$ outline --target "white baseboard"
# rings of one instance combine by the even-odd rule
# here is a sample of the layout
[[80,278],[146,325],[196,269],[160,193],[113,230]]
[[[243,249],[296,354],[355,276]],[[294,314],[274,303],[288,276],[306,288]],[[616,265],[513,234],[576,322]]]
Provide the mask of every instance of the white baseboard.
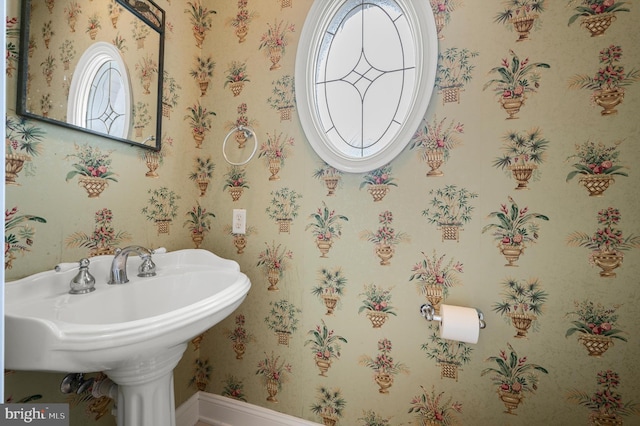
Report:
[[298,418],[262,407],[246,403],[238,400],[204,392],[198,392],[176,409],[176,426],[193,426],[199,421],[215,426],[317,426],[317,423]]
[[175,412],[176,414],[176,426],[192,426],[196,424],[199,419],[199,394],[198,392],[193,395],[186,401],[176,408]]

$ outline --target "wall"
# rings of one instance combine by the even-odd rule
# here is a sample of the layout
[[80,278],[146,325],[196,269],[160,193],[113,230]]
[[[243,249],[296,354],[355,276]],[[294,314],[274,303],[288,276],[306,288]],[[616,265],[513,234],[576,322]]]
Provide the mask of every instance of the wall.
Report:
[[[362,175],[342,175],[333,196],[314,172],[324,166],[306,142],[295,113],[284,120],[270,103],[276,81],[293,75],[297,41],[311,1],[295,0],[287,8],[275,1],[205,2],[216,11],[200,52],[189,19],[189,5],[164,2],[172,29],[167,43],[167,69],[180,84],[180,99],[164,129],[173,143],[154,180],[144,176],[147,170],[136,149],[38,124],[47,133],[31,175],[21,174],[16,185],[7,187],[7,209],[17,205],[20,213],[42,216],[48,222],[31,224],[37,230],[27,253],[19,253],[6,274],[10,280],[85,256],[89,249],[64,244],[75,233],[92,233],[95,209],[112,209],[114,230],[129,233],[127,240],[174,249],[193,246],[188,229],[179,226],[197,201],[216,215],[201,247],[238,261],[254,285],[246,301],[235,314],[204,335],[199,350],[189,350],[176,372],[177,403],[186,399],[197,387],[318,422],[332,415],[341,424],[426,424],[427,412],[408,412],[423,400],[442,394],[436,419],[443,424],[578,424],[587,423],[593,411],[568,396],[599,391],[598,373],[611,370],[604,383],[626,403],[640,401],[639,377],[632,364],[640,349],[632,327],[638,320],[636,278],[638,274],[638,247],[627,249],[614,277],[601,277],[599,268],[590,262],[590,249],[568,245],[569,236],[591,235],[606,225],[598,222],[598,211],[619,209],[621,220],[613,224],[632,247],[640,225],[633,189],[638,185],[638,150],[634,148],[639,107],[638,82],[630,82],[616,114],[604,115],[592,99],[592,90],[569,87],[576,75],[593,76],[600,69],[599,52],[612,45],[621,47],[625,72],[640,68],[639,39],[633,25],[638,12],[632,3],[601,36],[591,37],[580,21],[567,25],[575,6],[546,2],[527,40],[520,41],[512,27],[494,20],[507,7],[500,2],[457,4],[440,33],[441,70],[450,69],[447,59],[463,49],[470,53],[468,78],[463,80],[458,102],[437,90],[425,118],[428,123],[443,121],[463,131],[450,134],[462,143],[451,150],[440,177],[425,176],[430,169],[415,149],[408,148],[390,164],[386,177],[394,183],[381,201],[374,201]],[[444,303],[481,308],[488,324],[477,345],[463,344],[449,363],[436,361],[456,344],[438,339],[436,326],[426,323],[417,311],[425,300],[414,266],[435,254],[451,264],[447,275],[430,279],[459,284],[449,288]],[[255,128],[261,145],[276,134],[293,143],[275,181],[263,155],[245,166],[245,190],[236,202],[226,187],[228,169],[220,154],[224,137],[239,119]],[[590,197],[578,177],[565,181],[575,162],[576,146],[589,141],[617,147],[620,155],[611,163],[629,176],[618,176],[601,197]],[[75,152],[70,140],[109,151],[117,178],[97,199],[90,199],[74,182],[63,181],[73,162],[64,157]],[[503,137],[510,132],[526,137],[533,128],[548,142],[527,190],[517,190],[514,178],[493,163],[502,155]],[[503,208],[512,209],[512,201],[521,209],[548,217],[535,220],[539,227],[515,232],[530,239],[515,265],[508,267],[490,231],[482,232]],[[437,191],[451,185],[478,195],[467,202],[471,209],[457,240],[444,240],[439,226],[429,221]],[[548,64],[527,80],[526,102],[512,120],[497,100],[514,100],[523,88],[509,92],[482,87],[498,75],[491,70],[512,59],[510,50],[523,62]],[[165,186],[181,196],[170,234],[159,234],[142,212],[148,191]],[[7,397],[19,400],[38,393],[46,400],[61,399],[56,389],[62,376],[37,373],[12,373],[7,376]],[[571,331],[577,319],[575,302],[609,310],[609,318],[586,320],[599,328],[581,330],[621,337],[600,356],[590,356],[583,342],[590,335]],[[314,213],[325,206],[343,217],[340,239],[334,236],[327,257],[322,257],[313,232]],[[390,211],[393,230],[408,237],[394,245],[389,265],[382,265],[366,235],[380,229],[379,214]],[[526,303],[527,287],[521,295],[533,325],[519,339],[507,311],[516,305],[504,295],[510,281],[513,288],[535,282],[533,302]],[[323,376],[316,362],[317,352],[308,341],[322,324],[344,339]],[[276,70],[260,45],[263,33],[278,23],[295,26]],[[274,291],[270,291],[267,273],[260,265],[260,253],[270,244],[292,253]],[[296,191],[299,208],[288,232],[281,232],[271,216],[277,191]],[[216,112],[201,148],[197,148],[189,121],[181,119],[188,107],[198,102]],[[331,316],[321,297],[320,274],[339,270],[347,283]],[[259,370],[270,356],[291,367],[272,402]],[[516,365],[525,365],[529,374],[502,387],[493,372],[513,348]],[[246,208],[250,232],[241,254],[228,228],[233,208]],[[269,325],[277,309],[284,306],[292,311],[296,326],[286,345]],[[209,58],[216,64],[205,96],[189,73],[198,58]],[[215,162],[213,177],[203,197],[189,176],[198,160]],[[384,394],[367,362],[385,353],[392,384]],[[236,97],[225,80],[233,60],[245,66],[245,85]],[[231,22],[242,6],[252,18],[245,41],[241,42]],[[338,412],[321,409],[321,388],[339,398]],[[382,326],[374,328],[365,307],[390,312]],[[366,291],[373,285],[385,292],[386,303],[366,303]],[[239,162],[249,148],[239,149],[231,136],[227,152],[231,159]],[[510,415],[498,391],[515,392]],[[13,106],[15,76],[9,78],[8,107]],[[64,212],[51,208],[60,199],[74,208]],[[241,355],[234,350],[233,337],[247,342]],[[632,425],[639,418],[633,413],[623,419]],[[445,87],[446,72],[438,82],[438,90]],[[78,406],[79,417],[89,403]]]
[[[13,183],[6,185],[7,211],[17,208],[14,218],[30,215],[44,219],[46,223],[23,220],[15,221],[6,232],[17,240],[5,249],[5,269],[7,280],[14,280],[30,274],[52,268],[59,262],[69,262],[100,253],[112,253],[115,248],[136,242],[149,247],[163,246],[171,250],[194,246],[187,227],[183,227],[188,212],[199,202],[205,209],[214,210],[213,191],[202,197],[196,184],[189,179],[196,151],[193,139],[181,137],[191,133],[189,125],[183,118],[188,112],[187,108],[198,101],[210,108],[207,100],[201,99],[198,86],[182,83],[190,80],[188,63],[171,59],[179,55],[191,59],[200,51],[192,40],[184,40],[177,35],[190,30],[191,24],[183,4],[160,1],[159,5],[167,12],[166,56],[167,62],[165,69],[170,88],[164,96],[170,107],[164,119],[162,152],[155,154],[102,138],[70,131],[36,121],[20,122],[15,113],[17,78],[17,60],[20,1],[9,1],[7,5],[7,107],[10,125],[7,129],[10,138],[18,147],[16,154],[26,154],[21,148],[21,132],[26,130],[36,134],[34,150]],[[115,424],[115,418],[110,415],[111,405],[91,397],[89,393],[67,396],[60,393],[60,384],[64,374],[7,371],[5,375],[6,385],[5,401],[66,402],[72,403],[72,424]],[[147,218],[152,206],[147,203],[153,192],[164,188],[180,197],[168,233],[159,233],[154,221]],[[80,182],[83,176],[68,173],[79,170],[74,164],[83,165],[78,156],[84,153],[106,166],[107,186],[95,197],[91,198]],[[191,382],[193,362],[197,355],[196,346],[191,345],[176,370],[176,401],[179,405],[197,390]],[[101,27],[106,33],[113,30],[108,11],[112,2],[77,2],[83,11],[77,20],[77,34],[88,42],[90,36],[85,30],[91,10],[99,9]],[[72,35],[66,20],[59,19],[50,46],[57,65],[54,74],[53,91],[61,87],[64,69],[60,62],[58,47]],[[119,20],[118,29],[130,54],[143,56],[144,49],[139,50],[131,35],[131,28]],[[58,0],[49,2],[33,2],[40,11],[48,15],[48,4],[56,14],[70,6],[70,2]],[[38,48],[46,50],[38,28],[32,28]],[[82,52],[78,51],[69,69],[73,70]],[[211,148],[204,153],[197,152],[199,156],[214,156]],[[159,164],[153,177],[150,171],[154,161]],[[213,144],[213,136],[208,136],[208,143]],[[96,372],[85,377],[97,377]],[[136,70],[128,70],[134,77]]]

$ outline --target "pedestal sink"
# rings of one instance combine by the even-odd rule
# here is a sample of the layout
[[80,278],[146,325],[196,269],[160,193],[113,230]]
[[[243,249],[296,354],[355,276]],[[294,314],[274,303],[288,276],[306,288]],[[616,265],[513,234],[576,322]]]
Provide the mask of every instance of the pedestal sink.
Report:
[[175,426],[175,412],[173,381],[173,370],[181,358],[189,341],[228,316],[242,303],[250,288],[250,281],[234,261],[223,259],[208,251],[189,249],[154,255],[153,260],[157,267],[157,276],[142,278],[135,276],[141,260],[136,256],[129,257],[129,283],[117,285],[106,285],[113,256],[98,256],[90,259],[89,271],[96,279],[95,292],[77,295],[69,294],[69,283],[77,273],[77,268],[60,272],[47,271],[5,284],[5,368],[17,370],[85,373],[103,371],[118,385],[117,417],[119,426]]

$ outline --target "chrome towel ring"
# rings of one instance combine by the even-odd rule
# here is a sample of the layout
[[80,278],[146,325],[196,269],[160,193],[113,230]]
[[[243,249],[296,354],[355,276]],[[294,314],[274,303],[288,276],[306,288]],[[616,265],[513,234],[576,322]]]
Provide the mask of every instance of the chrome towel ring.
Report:
[[[236,126],[229,131],[224,140],[222,149],[224,158],[229,164],[236,166],[241,166],[247,164],[254,156],[257,150],[258,146],[258,141],[257,136],[254,130],[249,127],[243,126]],[[245,161],[239,162],[233,162],[228,159],[226,152],[226,145],[230,136],[238,131],[243,132],[247,138],[252,137],[254,141],[254,146],[252,151],[249,157]]]

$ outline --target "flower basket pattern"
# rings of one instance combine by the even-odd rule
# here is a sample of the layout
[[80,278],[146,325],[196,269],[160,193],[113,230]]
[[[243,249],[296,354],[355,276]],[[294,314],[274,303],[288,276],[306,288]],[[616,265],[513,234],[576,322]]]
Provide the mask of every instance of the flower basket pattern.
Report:
[[194,362],[194,374],[189,382],[189,386],[195,386],[198,391],[205,391],[211,379],[212,366],[209,363],[208,359],[203,360],[198,358],[196,358]]
[[205,37],[207,32],[211,30],[213,24],[212,15],[216,14],[216,11],[203,7],[201,0],[196,0],[194,1],[187,1],[186,4],[189,7],[184,11],[189,14],[189,16],[192,27],[193,36],[196,42],[196,47],[202,47]]
[[200,92],[201,97],[206,95],[212,77],[214,72],[216,63],[211,56],[205,57],[197,56],[195,66],[189,72],[191,77],[195,80],[198,85]]
[[246,64],[238,61],[232,61],[229,65],[226,71],[227,73],[224,85],[225,89],[228,85],[229,86],[234,97],[240,95],[245,83],[250,81],[246,70],[247,66]]
[[256,375],[260,376],[262,382],[266,389],[268,394],[267,401],[277,403],[277,393],[282,390],[283,384],[289,380],[289,375],[292,374],[292,366],[279,356],[275,356],[274,354],[269,355],[265,354],[264,358],[259,361],[257,368]]
[[305,230],[311,229],[316,244],[321,253],[321,257],[325,258],[334,241],[340,238],[342,234],[342,222],[348,221],[347,217],[343,215],[337,214],[335,210],[330,210],[323,201],[323,206],[309,216],[310,222],[306,227]]
[[471,63],[471,60],[480,54],[477,52],[473,52],[467,49],[462,49],[455,47],[450,47],[439,53],[435,82],[436,87],[443,96],[443,103],[460,103],[460,94],[463,90],[465,85],[471,81],[475,65]]
[[195,160],[195,168],[189,175],[189,179],[195,182],[198,186],[200,193],[200,197],[203,197],[206,193],[206,191],[210,182],[213,177],[213,173],[215,169],[215,164],[212,162],[210,157],[204,159],[198,156]]
[[333,426],[343,415],[343,411],[346,406],[346,401],[339,389],[332,389],[322,386],[320,386],[317,391],[317,396],[315,401],[311,406],[311,411],[315,414],[322,418],[323,424],[326,426]]
[[249,30],[249,24],[253,19],[257,17],[257,13],[247,10],[247,2],[242,0],[238,2],[238,10],[236,16],[228,20],[228,24],[234,28],[235,28],[235,34],[238,38],[238,43],[244,43]]
[[157,233],[158,235],[163,234],[170,234],[170,226],[173,220],[169,219],[156,219],[155,222],[157,229]]
[[66,179],[68,181],[77,175],[79,176],[79,184],[84,187],[87,192],[89,198],[97,198],[108,185],[108,181],[118,182],[110,168],[112,161],[110,157],[112,151],[104,153],[97,147],[92,147],[87,144],[81,146],[74,144],[76,153],[65,156],[67,159],[72,158],[77,161],[73,164],[74,169],[67,174]]
[[409,368],[402,363],[396,362],[390,354],[392,349],[392,342],[387,338],[378,340],[378,354],[375,358],[368,355],[361,355],[358,360],[359,364],[370,368],[374,373],[373,377],[374,381],[379,387],[378,392],[382,394],[389,394],[389,388],[393,386],[394,378],[400,373],[409,374]]
[[514,411],[523,400],[527,393],[533,394],[537,388],[539,377],[539,373],[548,374],[548,370],[537,364],[529,363],[526,356],[520,357],[511,344],[507,344],[509,351],[501,350],[498,356],[492,356],[486,359],[487,362],[495,363],[495,367],[484,368],[481,373],[482,376],[489,374],[493,384],[497,386],[498,396],[504,404],[506,408],[505,413],[509,414],[518,415]]
[[245,249],[247,245],[247,239],[245,235],[241,234],[235,234],[233,240],[234,245],[237,249],[236,253],[239,254],[243,254]]
[[297,217],[300,206],[299,201],[303,196],[288,187],[285,187],[271,192],[271,205],[265,210],[267,214],[271,219],[275,220],[278,225],[279,233],[289,233],[292,221]]
[[171,223],[177,216],[178,207],[177,202],[181,197],[167,187],[161,187],[157,189],[150,189],[146,192],[150,195],[147,204],[140,212],[145,215],[147,220],[155,222],[157,227],[158,234],[169,234],[169,227]]
[[612,12],[607,14],[603,14],[588,16],[582,18],[581,26],[582,26],[590,32],[592,37],[603,35],[605,32],[617,18]]
[[282,66],[278,63],[284,54],[289,43],[289,34],[295,32],[295,25],[291,24],[285,24],[284,21],[274,21],[274,24],[268,23],[268,30],[262,34],[259,46],[259,50],[264,50],[266,53],[272,64],[269,70],[276,70]]
[[322,319],[320,326],[319,324],[313,329],[309,330],[307,334],[311,337],[305,342],[305,346],[310,345],[314,360],[320,371],[319,376],[325,376],[331,364],[331,362],[340,358],[341,343],[348,343],[346,338],[339,335],[335,334],[334,330],[330,330]]
[[432,386],[431,391],[427,391],[423,386],[420,386],[422,390],[421,394],[413,397],[411,401],[411,407],[408,413],[415,413],[421,425],[451,425],[458,424],[458,420],[455,413],[462,413],[462,404],[456,401],[451,397],[446,398],[444,391],[436,393],[435,386]]
[[467,343],[463,342],[450,340],[441,338],[438,324],[429,324],[429,340],[421,346],[427,357],[436,361],[436,365],[440,367],[441,371],[441,378],[449,378],[458,381],[458,372],[462,370],[461,366],[471,361],[471,354],[473,350]]
[[171,113],[178,103],[180,97],[179,92],[182,88],[177,82],[176,78],[171,75],[164,69],[163,83],[162,104],[162,115],[168,119],[172,118],[171,117]]
[[227,397],[246,402],[247,401],[246,396],[244,392],[244,383],[236,377],[232,375],[230,375],[225,378],[224,383],[224,387],[220,395]]
[[461,370],[458,363],[451,362],[444,360],[438,360],[437,363],[441,369],[441,373],[440,378],[449,378],[458,381],[458,371]]
[[625,167],[619,164],[619,160],[620,152],[618,147],[619,143],[612,145],[606,145],[601,142],[597,143],[588,141],[580,145],[576,144],[575,147],[576,153],[568,157],[568,161],[574,160],[576,162],[572,166],[574,169],[567,176],[566,180],[567,182],[580,174],[579,182],[587,189],[589,196],[596,197],[600,197],[611,184],[615,182],[615,176],[628,176],[627,172],[623,170]]
[[89,249],[89,256],[105,255],[114,253],[116,248],[124,242],[131,241],[131,234],[125,231],[116,231],[112,224],[113,218],[113,214],[110,209],[104,208],[95,212],[94,217],[95,225],[94,230],[90,235],[79,230],[67,237],[65,241],[66,246],[72,248],[80,247]]
[[438,35],[438,39],[444,39],[443,31],[444,27],[451,21],[451,13],[463,4],[461,0],[430,0],[430,4],[433,12],[436,25],[436,30]]
[[598,386],[596,391],[592,393],[588,393],[578,389],[571,389],[567,395],[567,400],[586,408],[591,412],[588,418],[590,425],[623,425],[623,418],[633,414],[638,415],[640,412],[637,407],[637,403],[631,401],[623,402],[622,396],[618,391],[620,384],[620,376],[617,372],[610,370],[602,370],[597,373],[596,380]]
[[199,202],[186,213],[187,218],[182,226],[186,227],[189,230],[196,249],[199,248],[205,236],[211,229],[211,219],[215,218],[215,214],[202,207]]
[[373,198],[374,202],[377,202],[382,200],[388,192],[391,186],[397,186],[391,174],[391,167],[387,165],[374,170],[368,173],[364,176],[363,181],[360,185],[360,189],[367,187],[366,188]]
[[259,158],[264,158],[271,174],[269,178],[270,181],[280,180],[278,173],[284,165],[285,161],[292,153],[291,148],[294,144],[294,139],[291,137],[283,137],[282,133],[276,134],[275,132],[272,134],[267,133],[267,141],[262,143],[259,149]]
[[602,35],[609,27],[616,18],[616,13],[621,12],[630,12],[629,8],[624,5],[628,2],[609,0],[574,0],[569,2],[574,8],[575,14],[569,18],[569,26],[581,17],[581,25],[594,37]]
[[279,114],[280,121],[286,121],[291,120],[291,113],[295,106],[296,101],[294,88],[295,86],[295,80],[293,76],[289,75],[285,75],[277,80],[272,82],[272,94],[268,97],[267,102],[271,108],[275,109]]
[[501,301],[494,303],[492,309],[503,317],[507,323],[512,324],[516,331],[515,338],[526,338],[529,329],[538,330],[538,319],[542,315],[544,305],[548,298],[548,294],[542,287],[538,279],[534,278],[526,280],[519,280],[512,278],[507,278],[501,283],[503,288],[502,294],[503,298]]
[[600,227],[596,231],[592,236],[580,231],[576,231],[570,234],[567,238],[568,246],[585,247],[592,251],[589,256],[589,262],[601,268],[600,276],[607,278],[615,278],[616,274],[614,270],[621,266],[624,258],[623,252],[631,249],[640,247],[640,236],[632,234],[624,238],[622,230],[617,227],[621,219],[621,215],[619,210],[611,207],[598,211],[597,220]]
[[246,179],[246,168],[238,166],[231,166],[225,175],[225,184],[222,190],[227,190],[231,197],[234,202],[239,200],[245,190],[250,188]]
[[149,110],[149,104],[144,102],[138,101],[135,105],[133,109],[134,126],[135,132],[135,137],[142,138],[145,127],[151,123],[151,114]]
[[613,44],[599,51],[599,56],[600,68],[593,77],[585,74],[577,74],[570,78],[569,83],[569,88],[592,90],[592,101],[602,108],[601,115],[606,116],[612,115],[617,113],[616,107],[623,101],[626,87],[639,80],[640,80],[640,69],[634,68],[627,70],[620,63],[622,56],[622,50],[621,46]]
[[445,161],[449,159],[450,151],[462,143],[458,135],[464,133],[464,127],[462,123],[451,120],[448,125],[445,125],[446,118],[439,121],[434,117],[433,122],[428,122],[415,133],[410,144],[410,149],[417,149],[418,155],[421,160],[426,162],[430,169],[426,176],[429,177],[439,177],[445,174],[439,169]]
[[501,204],[501,209],[490,213],[488,218],[497,218],[497,223],[488,224],[482,228],[482,233],[492,230],[492,235],[498,243],[498,248],[505,257],[508,262],[505,266],[517,266],[515,263],[523,252],[526,244],[531,244],[535,243],[539,236],[539,221],[549,221],[548,216],[538,213],[529,212],[528,206],[520,209],[516,202],[509,196],[510,209],[506,204]]
[[378,215],[378,220],[381,226],[376,232],[365,230],[360,233],[361,238],[373,243],[375,246],[374,250],[376,255],[380,258],[380,265],[386,266],[390,264],[390,260],[394,254],[395,246],[401,242],[410,241],[410,239],[408,235],[402,232],[397,232],[391,225],[393,221],[393,213],[387,210]]
[[493,78],[484,84],[483,90],[492,87],[498,98],[499,102],[508,115],[508,119],[515,119],[517,114],[524,103],[527,96],[536,92],[540,86],[541,76],[538,69],[549,69],[551,65],[541,62],[530,62],[529,58],[521,60],[513,50],[509,50],[510,59],[503,58],[500,66],[492,68],[489,72],[491,74],[497,74],[498,78]]
[[278,301],[269,303],[270,309],[268,316],[263,319],[269,329],[275,332],[278,344],[288,346],[291,335],[297,330],[299,322],[298,316],[302,311],[293,304],[285,299]]
[[[227,122],[225,127],[230,131],[236,129],[235,135],[235,139],[238,144],[238,149],[243,149],[246,145],[250,133],[244,128],[254,126],[255,127],[258,123],[255,119],[250,119],[247,115],[248,108],[247,104],[243,102],[238,105],[237,110],[237,116],[236,120]],[[237,83],[244,84],[241,82],[234,82]]]
[[144,161],[148,169],[149,170],[145,173],[145,177],[156,178],[160,176],[157,170],[164,161],[164,159],[168,154],[169,149],[166,147],[172,145],[171,139],[163,141],[162,147],[160,151],[143,150],[139,150],[139,158]]
[[27,214],[18,214],[18,208],[14,207],[10,210],[5,210],[5,258],[4,267],[6,271],[13,267],[13,261],[17,259],[17,254],[24,254],[30,251],[30,247],[34,242],[35,230],[29,222],[46,223],[45,219],[38,216]]
[[517,183],[516,190],[529,190],[528,185],[530,181],[539,179],[540,173],[538,168],[546,159],[546,151],[550,142],[542,136],[542,132],[538,127],[525,132],[508,131],[502,138],[503,143],[501,147],[502,155],[494,159],[493,166],[503,170],[514,177]]
[[19,185],[16,181],[19,173],[23,168],[26,162],[31,161],[31,157],[23,154],[5,154],[5,183],[8,184]]
[[459,241],[459,232],[463,224],[471,221],[474,208],[470,203],[470,200],[477,198],[478,194],[470,191],[465,188],[460,188],[455,185],[448,185],[439,189],[431,189],[428,196],[432,197],[429,202],[430,207],[422,211],[422,215],[426,217],[429,223],[438,225],[442,233],[442,240],[452,240]]
[[197,103],[187,108],[189,114],[185,115],[184,119],[188,121],[191,128],[193,138],[196,144],[196,148],[201,148],[201,146],[206,134],[211,131],[212,125],[211,118],[216,115],[215,112],[209,110],[201,105],[199,101]]
[[236,359],[242,360],[248,343],[255,341],[255,336],[248,331],[245,326],[246,319],[242,313],[235,316],[235,328],[232,330],[225,330],[224,334],[232,343],[232,347],[236,355]]
[[289,265],[289,261],[293,258],[293,253],[280,244],[276,246],[274,242],[270,245],[265,242],[266,247],[263,251],[259,253],[257,266],[262,268],[264,272],[266,272],[268,282],[270,283],[269,290],[272,291],[278,291],[277,283]]
[[78,180],[78,184],[84,188],[89,198],[97,198],[109,185],[107,180],[103,178],[96,177],[80,176]]
[[386,290],[374,284],[370,284],[364,286],[364,292],[359,295],[364,297],[358,313],[366,312],[367,318],[371,321],[373,328],[380,328],[386,321],[389,315],[397,316],[396,315],[391,304],[391,290]]
[[324,304],[327,309],[326,315],[332,315],[345,291],[347,280],[343,273],[341,268],[337,267],[332,269],[322,268],[318,271],[317,285],[312,288],[312,294],[318,297]]
[[141,59],[135,66],[136,73],[139,80],[144,89],[144,94],[146,95],[151,94],[150,89],[154,76],[157,76],[159,70],[158,68],[158,64],[156,60],[147,55]]
[[576,333],[579,335],[578,340],[586,349],[589,356],[596,357],[600,357],[614,344],[614,340],[618,340],[623,342],[627,341],[626,337],[622,336],[623,331],[617,328],[618,314],[615,313],[620,306],[615,306],[607,307],[601,304],[588,300],[574,302],[575,310],[566,314],[575,318],[572,322],[572,326],[568,329],[565,336],[568,337]]
[[533,28],[536,20],[544,10],[545,0],[507,0],[503,2],[505,9],[496,15],[494,21],[503,24],[513,26],[513,28],[518,34],[517,42],[521,42],[529,39],[530,32]]
[[323,181],[328,191],[326,195],[331,196],[335,195],[337,189],[340,185],[343,173],[337,169],[323,162],[322,166],[316,169],[313,174],[313,177],[319,180]]
[[458,274],[463,273],[463,265],[453,258],[445,261],[446,254],[441,255],[437,255],[434,249],[432,255],[428,256],[423,252],[423,258],[412,267],[412,274],[408,281],[416,281],[418,292],[426,297],[427,301],[431,303],[434,308],[436,314],[439,314],[440,306],[441,302],[447,297],[451,287],[461,285]]

